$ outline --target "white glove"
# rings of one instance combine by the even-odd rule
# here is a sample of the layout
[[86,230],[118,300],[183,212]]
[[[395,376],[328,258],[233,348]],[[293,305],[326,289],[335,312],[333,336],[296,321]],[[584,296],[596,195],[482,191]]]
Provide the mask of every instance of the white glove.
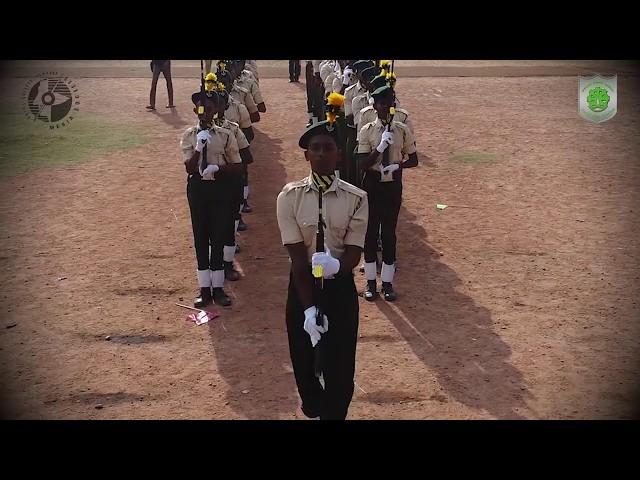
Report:
[[347,67],[346,69],[345,67],[342,77],[342,84],[345,85],[349,85],[351,82],[353,71],[351,68]]
[[401,165],[397,164],[391,164],[386,167],[385,166],[382,170],[383,173],[391,173],[399,169]]
[[211,133],[207,130],[201,130],[197,135],[196,145],[195,150],[198,152],[202,152],[203,149],[205,144],[209,144],[211,141]]
[[392,132],[388,131],[384,131],[382,135],[382,138],[380,143],[376,149],[379,153],[381,153],[385,151],[389,145],[393,145],[394,141],[394,135]]
[[368,101],[369,105],[373,105],[375,102],[374,98],[372,97],[370,97]]
[[324,252],[313,253],[312,258],[312,269],[319,265],[323,267],[323,278],[327,279],[332,277],[337,274],[340,268],[340,262],[337,258],[332,257],[328,250]]
[[320,326],[316,325],[317,308],[314,306],[307,308],[304,312],[305,317],[304,326],[304,330],[310,335],[312,345],[314,348],[319,341],[322,333],[326,333],[328,330],[328,319],[326,315],[323,315],[323,325]]
[[214,164],[209,164],[201,173],[201,175],[204,180],[214,180],[214,174],[219,171],[219,166]]

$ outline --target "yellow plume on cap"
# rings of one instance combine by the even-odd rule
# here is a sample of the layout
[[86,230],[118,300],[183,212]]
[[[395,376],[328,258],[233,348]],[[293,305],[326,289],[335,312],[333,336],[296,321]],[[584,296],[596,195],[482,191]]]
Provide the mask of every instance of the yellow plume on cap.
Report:
[[392,88],[395,85],[397,78],[395,74],[396,73],[389,72],[386,76],[387,81]]
[[385,70],[389,70],[391,65],[391,61],[389,60],[380,60],[379,65],[379,67]]
[[215,84],[217,81],[217,77],[213,72],[206,74],[205,81],[205,89],[206,91],[210,91],[214,90],[216,85]]
[[343,106],[345,97],[337,92],[333,92],[328,96],[327,100],[327,104],[332,106],[341,107]]

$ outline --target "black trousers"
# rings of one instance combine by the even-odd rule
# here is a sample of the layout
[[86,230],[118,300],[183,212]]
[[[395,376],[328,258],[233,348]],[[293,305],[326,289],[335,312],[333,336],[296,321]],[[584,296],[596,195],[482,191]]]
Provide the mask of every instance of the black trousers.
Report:
[[308,113],[314,112],[314,80],[313,67],[312,63],[307,61],[305,71],[305,77],[307,97],[307,101]]
[[301,69],[300,60],[289,60],[289,76],[291,80],[296,80],[300,77]]
[[396,258],[396,229],[398,217],[402,201],[402,180],[400,171],[394,172],[394,182],[380,182],[380,173],[372,171],[365,171],[362,188],[367,192],[369,205],[369,217],[365,239],[364,252],[365,262],[373,262],[377,260],[377,246],[378,234],[381,232],[383,262],[389,265],[395,264]]
[[305,72],[306,76],[307,103],[308,113],[312,113],[320,121],[324,120],[324,87],[318,85],[313,70],[313,66],[311,63],[307,63]]
[[319,344],[325,386],[324,391],[314,372],[314,350],[309,336],[304,329],[304,310],[300,302],[291,274],[286,309],[286,321],[290,354],[297,386],[302,402],[302,408],[305,415],[311,418],[318,416],[324,420],[345,420],[354,390],[355,363],[359,309],[358,299],[353,274],[347,274],[333,280],[324,280],[324,306],[330,327],[322,337]]
[[249,185],[248,181],[249,179],[248,164],[244,162],[243,163],[242,172],[243,170],[242,177],[242,181],[243,187]]
[[354,151],[356,144],[356,140],[357,132],[355,128],[346,126],[346,142],[344,156],[344,165],[341,166],[341,178],[351,184],[360,187],[360,179],[361,175],[357,167],[356,158]]
[[223,181],[205,181],[198,175],[191,175],[187,182],[187,197],[190,210],[198,270],[223,270],[223,253],[224,237],[229,220],[230,210],[230,191],[228,183]]
[[231,177],[229,180],[230,201],[228,202],[229,206],[229,213],[228,220],[225,232],[224,241],[224,246],[236,246],[235,237],[235,221],[240,219],[240,209],[243,201],[244,183],[243,178],[239,177]]

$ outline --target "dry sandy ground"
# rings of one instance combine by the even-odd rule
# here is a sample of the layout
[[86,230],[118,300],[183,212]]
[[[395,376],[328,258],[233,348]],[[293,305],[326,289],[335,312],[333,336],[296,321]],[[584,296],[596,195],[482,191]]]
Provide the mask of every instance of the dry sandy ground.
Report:
[[[638,291],[640,143],[637,135],[640,117],[640,91],[637,78],[619,78],[618,116],[601,125],[590,124],[577,115],[577,77],[399,79],[398,96],[413,117],[421,165],[405,175],[404,202],[399,221],[399,269],[396,282],[399,298],[395,304],[361,302],[360,338],[357,354],[357,387],[349,419],[628,418],[638,415],[639,359]],[[177,111],[145,112],[149,79],[78,79],[83,109],[154,133],[150,144],[137,150],[99,155],[86,163],[0,178],[2,241],[0,249],[0,338],[3,417],[23,419],[122,419],[127,418],[302,419],[288,354],[284,318],[288,265],[275,220],[275,198],[284,183],[306,176],[308,167],[296,142],[306,122],[304,85],[273,78],[260,82],[269,110],[258,125],[252,150],[257,162],[251,167],[253,213],[245,216],[250,230],[239,235],[243,250],[236,258],[245,278],[227,287],[236,302],[207,327],[185,323],[186,312],[173,303],[190,303],[196,291],[195,262],[178,138],[194,120],[188,95],[198,87],[195,80],[175,79]],[[20,96],[24,79],[8,79],[2,84],[8,95]],[[475,207],[435,210],[436,203]],[[158,106],[165,104],[164,83],[160,80]],[[365,283],[360,273],[356,282],[361,290]]]

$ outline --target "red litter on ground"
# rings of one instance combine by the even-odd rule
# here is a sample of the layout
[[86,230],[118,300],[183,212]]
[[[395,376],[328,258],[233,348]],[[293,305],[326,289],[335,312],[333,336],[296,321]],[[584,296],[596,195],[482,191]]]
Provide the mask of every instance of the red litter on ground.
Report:
[[216,319],[219,315],[218,311],[212,310],[203,310],[176,303],[176,305],[185,308],[192,310],[198,313],[193,313],[189,314],[185,320],[188,322],[192,322],[197,325],[201,325],[207,323],[211,320]]

